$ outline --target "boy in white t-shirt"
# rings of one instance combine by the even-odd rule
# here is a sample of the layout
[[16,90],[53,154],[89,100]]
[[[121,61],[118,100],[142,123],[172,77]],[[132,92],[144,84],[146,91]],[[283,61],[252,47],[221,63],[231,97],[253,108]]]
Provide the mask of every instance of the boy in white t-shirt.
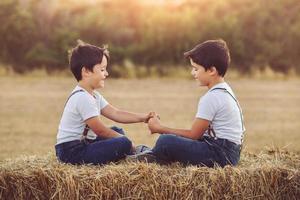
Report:
[[185,164],[204,165],[212,168],[216,164],[222,167],[229,164],[236,166],[240,158],[240,152],[244,130],[242,111],[230,86],[225,82],[224,77],[230,62],[230,57],[229,50],[224,40],[209,40],[198,45],[183,55],[191,61],[192,69],[191,74],[200,86],[208,87],[206,94],[200,99],[195,119],[190,129],[180,129],[170,128],[161,124],[159,118],[155,117],[149,120],[148,125],[151,133],[159,133],[161,134],[151,152],[144,154],[139,157],[155,155],[156,159],[162,162],[173,162],[177,161]]
[[105,126],[100,118],[100,115],[117,122],[122,123],[126,123],[147,122],[154,113],[144,114],[134,113],[120,110],[109,104],[100,93],[94,90],[96,89],[103,88],[105,79],[108,76],[107,67],[109,56],[107,49],[80,42],[82,43],[73,49],[70,58],[70,67],[72,72],[78,83],[78,84],[68,98],[65,106],[59,126],[57,137],[57,142],[55,147],[57,156],[59,160],[66,163],[77,164],[89,163],[94,164],[103,164],[114,161],[117,161],[132,153],[133,147],[132,143],[124,134],[122,129],[115,127],[109,128]]

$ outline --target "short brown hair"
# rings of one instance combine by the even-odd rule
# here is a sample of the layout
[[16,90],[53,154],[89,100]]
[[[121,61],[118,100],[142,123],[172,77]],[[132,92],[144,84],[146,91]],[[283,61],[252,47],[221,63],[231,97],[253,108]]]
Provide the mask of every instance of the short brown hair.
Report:
[[191,50],[184,53],[184,57],[192,59],[196,64],[203,66],[206,70],[213,66],[215,67],[218,72],[219,75],[223,77],[225,75],[230,63],[230,55],[229,50],[225,41],[221,39],[217,39],[219,40],[208,40],[196,46]]
[[82,78],[81,71],[83,67],[86,67],[88,70],[93,71],[93,67],[97,64],[100,64],[102,61],[104,55],[108,60],[109,58],[109,53],[106,47],[102,48],[86,43],[83,42],[79,40],[77,46],[71,50],[70,55],[70,59],[69,64],[70,62],[70,68],[73,74],[77,81],[80,81]]

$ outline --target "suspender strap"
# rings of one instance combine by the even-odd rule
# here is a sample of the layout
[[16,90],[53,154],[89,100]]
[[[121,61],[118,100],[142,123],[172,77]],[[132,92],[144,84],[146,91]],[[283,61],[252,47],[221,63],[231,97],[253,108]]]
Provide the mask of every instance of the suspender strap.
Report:
[[[211,90],[209,91],[218,90],[222,90],[226,92],[233,98],[237,105],[240,113],[240,116],[242,128],[242,134],[241,143],[243,143],[243,133],[245,129],[244,128],[244,121],[242,113],[241,108],[238,101],[237,100],[226,88],[214,88]],[[208,134],[216,139],[216,135],[210,123],[208,130]]]
[[[82,136],[80,140],[85,142],[87,138],[87,136],[89,129],[90,129],[88,125],[86,123],[86,125],[82,134]],[[84,92],[84,90],[80,89],[81,90],[77,90],[70,94],[70,95],[66,101],[65,106],[63,107],[65,107],[70,98],[75,94],[80,92]]]
[[208,133],[212,138],[217,139],[215,132],[210,122],[208,129]]
[[83,132],[83,138],[86,138],[87,136],[87,134],[90,129],[88,125],[86,125]]
[[81,90],[77,90],[70,94],[70,95],[66,101],[65,104],[64,108],[65,107],[70,98],[75,94],[79,92],[84,92],[84,90],[80,89]]

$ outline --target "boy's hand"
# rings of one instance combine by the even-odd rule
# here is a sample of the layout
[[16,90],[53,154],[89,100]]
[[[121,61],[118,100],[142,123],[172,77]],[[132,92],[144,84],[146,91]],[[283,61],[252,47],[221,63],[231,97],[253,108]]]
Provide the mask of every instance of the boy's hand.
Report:
[[147,123],[148,123],[150,119],[156,116],[159,118],[159,116],[154,112],[149,112],[147,116],[145,118],[144,122]]
[[151,132],[151,134],[158,133],[162,132],[161,131],[161,127],[162,127],[160,122],[160,118],[159,120],[158,116],[153,116],[155,117],[150,118],[148,122],[148,127]]

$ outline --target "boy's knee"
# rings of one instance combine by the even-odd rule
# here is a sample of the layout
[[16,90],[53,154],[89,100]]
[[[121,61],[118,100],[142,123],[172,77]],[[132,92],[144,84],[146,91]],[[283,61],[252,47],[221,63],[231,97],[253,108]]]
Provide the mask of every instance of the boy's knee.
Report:
[[177,136],[170,134],[166,134],[164,135],[160,135],[153,149],[152,150],[155,155],[160,159],[166,161],[172,161],[174,156],[174,148],[176,148],[175,140],[177,140]]
[[121,147],[121,152],[129,153],[131,150],[132,146],[132,142],[126,137],[120,137]]
[[164,152],[166,151],[170,152],[168,151],[173,148],[175,141],[177,138],[177,136],[170,134],[166,134],[164,135],[160,135],[159,138],[158,138],[154,148],[153,147],[153,151],[157,152],[158,153]]
[[174,140],[178,139],[177,138],[177,136],[172,134],[163,134],[165,135],[160,135],[156,143],[156,146],[160,146],[162,145],[166,146],[172,144],[173,144]]

